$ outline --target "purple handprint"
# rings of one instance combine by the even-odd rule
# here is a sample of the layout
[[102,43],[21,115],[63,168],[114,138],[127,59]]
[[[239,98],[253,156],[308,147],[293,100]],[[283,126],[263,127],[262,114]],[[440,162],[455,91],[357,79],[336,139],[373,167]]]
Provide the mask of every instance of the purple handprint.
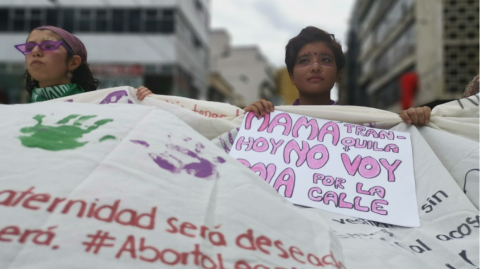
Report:
[[[102,104],[108,104],[117,103],[124,97],[128,97],[128,94],[126,90],[118,90],[120,91],[116,91],[109,94],[99,103]],[[127,99],[127,103],[132,104],[134,103],[129,99]]]
[[[150,153],[149,155],[158,166],[173,173],[180,173],[184,171],[189,174],[193,174],[195,177],[207,179],[214,178],[218,178],[218,173],[214,164],[208,160],[199,156],[205,147],[199,143],[196,146],[195,152],[183,147],[171,143],[166,145],[169,150],[161,154]],[[186,163],[183,162],[186,156],[197,160],[197,161]],[[217,163],[225,163],[224,159],[220,157],[217,157],[214,162]],[[175,153],[181,153],[179,155]]]

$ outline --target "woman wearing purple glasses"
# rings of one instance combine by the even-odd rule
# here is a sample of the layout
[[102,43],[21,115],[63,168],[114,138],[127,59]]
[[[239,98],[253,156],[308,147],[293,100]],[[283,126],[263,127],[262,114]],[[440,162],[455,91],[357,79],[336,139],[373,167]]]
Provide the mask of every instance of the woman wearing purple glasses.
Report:
[[[52,26],[43,26],[34,29],[30,33],[25,44],[16,45],[15,48],[25,55],[25,61],[27,68],[25,75],[26,79],[25,85],[27,92],[31,95],[30,102],[44,101],[85,92],[97,90],[98,80],[94,78],[87,64],[87,52],[83,43],[74,35],[60,28]],[[151,93],[146,87],[140,87],[137,92],[137,97],[141,100]]]

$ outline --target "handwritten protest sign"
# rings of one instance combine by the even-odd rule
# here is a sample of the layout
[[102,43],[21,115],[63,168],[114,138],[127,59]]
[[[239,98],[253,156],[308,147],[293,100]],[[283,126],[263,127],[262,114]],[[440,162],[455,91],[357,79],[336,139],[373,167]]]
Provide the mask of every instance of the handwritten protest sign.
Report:
[[290,113],[275,111],[259,119],[252,112],[246,116],[234,143],[230,155],[238,160],[255,172],[292,203],[300,205],[318,208],[333,212],[402,226],[419,227],[415,189],[410,135],[407,133],[376,129],[357,125],[311,118]]

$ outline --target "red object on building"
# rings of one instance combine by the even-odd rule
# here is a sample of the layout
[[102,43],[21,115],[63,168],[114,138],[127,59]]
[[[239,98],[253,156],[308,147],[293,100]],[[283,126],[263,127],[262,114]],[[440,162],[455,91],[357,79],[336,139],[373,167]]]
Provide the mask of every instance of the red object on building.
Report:
[[403,74],[402,74],[399,79],[401,95],[401,104],[402,110],[405,110],[411,107],[413,103],[415,94],[417,90],[418,86],[418,77],[416,73],[414,72],[408,72]]

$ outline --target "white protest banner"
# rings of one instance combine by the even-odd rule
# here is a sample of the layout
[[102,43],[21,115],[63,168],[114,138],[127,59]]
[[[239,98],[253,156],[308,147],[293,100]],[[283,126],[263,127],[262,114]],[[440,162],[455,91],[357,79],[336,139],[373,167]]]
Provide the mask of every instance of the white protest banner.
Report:
[[[173,115],[155,107],[121,104],[98,105],[43,102],[25,105],[0,106],[0,212],[0,268],[16,269],[77,268],[125,269],[162,268],[215,268],[219,269],[262,268],[317,268],[346,269],[340,247],[330,242],[338,240],[329,232],[328,224],[318,216],[305,216],[302,212],[279,196],[253,173]],[[266,229],[268,223],[289,223]],[[322,240],[311,240],[313,234]],[[258,204],[268,205],[259,209]],[[298,227],[301,233],[290,227]]]
[[[244,117],[236,117],[236,107],[219,107],[219,103],[177,98],[173,105],[169,96],[149,96],[143,101],[137,101],[132,88],[115,88],[75,95],[65,99],[25,105],[0,105],[0,260],[0,268],[16,269],[77,268],[226,268],[333,268],[365,269],[382,268],[436,269],[441,268],[479,268],[479,213],[473,202],[478,201],[478,95],[435,107],[429,126],[421,127],[403,124],[397,114],[372,108],[341,106],[282,106],[275,109],[314,117],[359,124],[372,123],[383,128],[409,133],[412,145],[416,195],[404,199],[416,199],[421,228],[406,228],[356,217],[350,217],[318,209],[293,206],[255,173],[227,154],[234,142]],[[195,163],[202,163],[212,178],[195,175]],[[208,117],[194,111],[198,109],[228,115],[220,118]],[[125,90],[127,94],[118,99],[118,90]],[[209,137],[223,134],[212,141]]]
[[384,130],[340,122],[328,121],[279,111],[275,111],[258,119],[252,112],[246,116],[231,150],[230,155],[238,160],[255,172],[292,203],[305,206],[318,208],[333,212],[391,224],[409,227],[420,227],[416,199],[410,134],[388,130]]

